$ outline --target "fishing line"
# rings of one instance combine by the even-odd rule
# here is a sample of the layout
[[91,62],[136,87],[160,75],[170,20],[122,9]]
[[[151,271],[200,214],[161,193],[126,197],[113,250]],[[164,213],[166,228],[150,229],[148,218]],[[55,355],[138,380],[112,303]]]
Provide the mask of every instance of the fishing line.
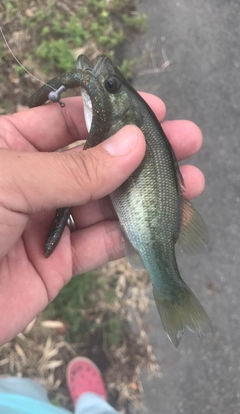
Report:
[[9,45],[6,38],[2,28],[0,25],[0,31],[4,40],[5,43],[8,49],[13,57],[20,66],[32,77],[44,85],[46,85],[50,87],[54,92],[56,90],[50,85],[41,80],[28,71],[26,67],[23,66],[23,65],[17,58],[14,54]]

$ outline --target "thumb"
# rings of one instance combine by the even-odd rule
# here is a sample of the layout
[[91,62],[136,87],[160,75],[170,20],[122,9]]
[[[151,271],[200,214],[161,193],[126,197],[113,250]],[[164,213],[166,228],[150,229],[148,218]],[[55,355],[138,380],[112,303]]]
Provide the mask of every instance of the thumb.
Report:
[[136,126],[126,126],[112,137],[95,147],[82,152],[45,153],[12,151],[4,149],[0,151],[0,162],[3,172],[0,178],[0,204],[12,212],[29,214],[65,206],[74,206],[84,204],[91,200],[98,199],[112,192],[127,179],[130,174],[134,171],[143,159],[145,151],[145,141],[142,133]]

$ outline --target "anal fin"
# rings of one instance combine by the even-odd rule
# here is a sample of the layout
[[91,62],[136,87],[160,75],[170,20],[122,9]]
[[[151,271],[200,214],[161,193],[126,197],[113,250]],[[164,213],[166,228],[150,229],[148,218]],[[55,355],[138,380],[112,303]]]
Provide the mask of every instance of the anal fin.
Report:
[[179,237],[176,242],[181,247],[184,252],[192,254],[198,253],[206,250],[209,239],[208,230],[206,225],[203,220],[201,216],[193,207],[189,200],[182,196],[182,214]]
[[137,249],[133,246],[128,237],[122,225],[121,228],[122,238],[123,240],[125,252],[127,259],[134,270],[141,270],[145,269],[145,267],[143,263],[139,253]]

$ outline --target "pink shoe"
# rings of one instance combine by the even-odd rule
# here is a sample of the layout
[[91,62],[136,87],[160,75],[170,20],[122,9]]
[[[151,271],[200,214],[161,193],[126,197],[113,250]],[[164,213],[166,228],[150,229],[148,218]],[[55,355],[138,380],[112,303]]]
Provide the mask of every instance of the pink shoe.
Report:
[[83,394],[87,392],[92,392],[107,400],[107,394],[105,386],[102,377],[101,373],[96,365],[92,361],[87,358],[83,357],[77,357],[72,360],[68,365],[67,370],[67,381],[68,387],[72,400],[75,405],[78,398]]

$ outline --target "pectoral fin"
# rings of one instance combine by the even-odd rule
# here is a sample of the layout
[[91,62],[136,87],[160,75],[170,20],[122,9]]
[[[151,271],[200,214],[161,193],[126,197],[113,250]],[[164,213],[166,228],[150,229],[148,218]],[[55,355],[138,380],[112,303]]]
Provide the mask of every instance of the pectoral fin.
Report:
[[208,231],[207,227],[199,213],[195,210],[189,200],[182,196],[182,214],[180,230],[179,236],[176,242],[186,253],[194,254],[206,250],[207,245],[209,240]]
[[122,240],[123,238],[124,247],[126,256],[130,264],[134,270],[141,270],[145,269],[145,267],[138,251],[131,243],[123,227],[121,225]]

